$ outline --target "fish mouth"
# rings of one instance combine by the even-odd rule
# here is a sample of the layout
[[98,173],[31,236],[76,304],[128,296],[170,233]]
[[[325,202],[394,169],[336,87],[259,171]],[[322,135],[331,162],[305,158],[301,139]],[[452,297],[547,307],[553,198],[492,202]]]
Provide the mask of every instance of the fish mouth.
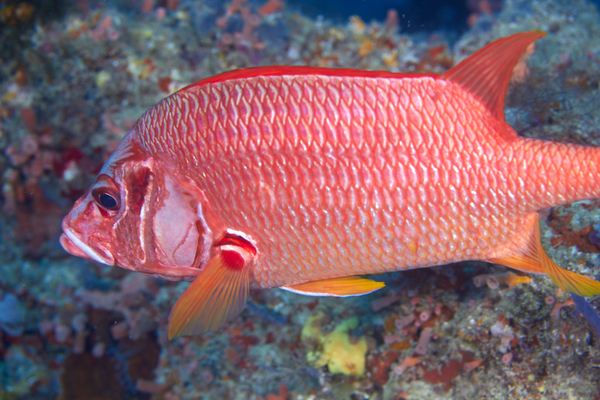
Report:
[[115,259],[111,254],[105,251],[101,254],[97,251],[86,244],[80,239],[78,238],[76,234],[67,228],[63,228],[64,233],[60,237],[60,243],[64,250],[73,255],[89,259],[111,266],[115,265]]

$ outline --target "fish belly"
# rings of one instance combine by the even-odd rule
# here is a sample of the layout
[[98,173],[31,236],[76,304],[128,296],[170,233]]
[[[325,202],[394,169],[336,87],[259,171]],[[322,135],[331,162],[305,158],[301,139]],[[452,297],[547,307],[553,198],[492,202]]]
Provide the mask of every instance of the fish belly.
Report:
[[194,176],[215,211],[230,229],[244,232],[256,241],[260,260],[254,271],[255,284],[262,287],[272,287],[343,276],[401,270],[497,256],[507,244],[519,239],[515,236],[530,218],[525,199],[515,198],[519,191],[517,174],[506,155],[508,145],[500,132],[505,127],[474,98],[455,84],[431,77],[413,77],[400,79],[301,75],[258,77],[213,83],[179,92],[160,103],[146,117],[155,122],[157,115],[169,115],[166,123],[142,126],[149,148],[157,153],[163,150],[158,143],[172,142],[171,155],[183,160],[190,176]]

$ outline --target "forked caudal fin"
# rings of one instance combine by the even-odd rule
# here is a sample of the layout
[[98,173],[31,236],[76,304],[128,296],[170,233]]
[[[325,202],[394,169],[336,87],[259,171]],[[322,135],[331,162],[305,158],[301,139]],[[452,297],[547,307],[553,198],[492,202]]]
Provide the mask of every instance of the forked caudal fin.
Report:
[[579,295],[590,297],[600,294],[600,282],[594,280],[579,274],[562,268],[550,259],[542,247],[540,239],[540,233],[538,219],[534,219],[533,231],[529,239],[527,248],[520,254],[502,258],[494,258],[485,260],[526,272],[542,274],[547,274],[555,284],[565,291]]

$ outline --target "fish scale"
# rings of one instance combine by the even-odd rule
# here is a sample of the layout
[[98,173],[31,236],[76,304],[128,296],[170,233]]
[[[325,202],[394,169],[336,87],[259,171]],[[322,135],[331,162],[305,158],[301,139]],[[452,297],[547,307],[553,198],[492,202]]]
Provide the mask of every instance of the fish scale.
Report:
[[63,221],[62,245],[69,253],[169,279],[194,279],[174,306],[169,319],[169,337],[197,334],[216,329],[242,312],[251,288],[280,288],[307,295],[348,296],[368,294],[385,284],[356,276],[475,260],[494,262],[526,272],[546,274],[563,289],[579,295],[600,295],[600,282],[556,266],[541,247],[537,211],[551,206],[599,196],[599,149],[520,138],[504,120],[503,101],[513,67],[521,62],[534,41],[545,34],[529,31],[493,42],[441,76],[300,67],[267,67],[235,71],[206,79],[182,89],[150,108],[129,132],[103,168],[89,191],[80,198]]
[[[259,287],[273,287],[348,274],[369,274],[483,258],[511,239],[501,224],[513,225],[513,221],[492,221],[482,205],[491,202],[507,212],[530,212],[535,209],[512,210],[509,192],[515,192],[517,174],[498,165],[505,152],[493,148],[499,124],[476,100],[457,85],[433,78],[384,79],[317,76],[258,77],[194,87],[170,97],[159,105],[160,113],[185,116],[173,121],[174,126],[156,125],[153,113],[141,118],[138,131],[146,150],[160,159],[163,153],[156,145],[170,138],[170,129],[181,130],[183,126],[196,126],[194,142],[206,144],[206,151],[198,162],[207,178],[199,184],[226,226],[248,233],[256,242],[260,250],[259,262],[253,273]],[[190,157],[186,142],[173,142],[178,157]],[[207,115],[218,114],[218,110],[227,110],[217,122],[209,125]],[[337,192],[337,204],[325,201],[325,195]],[[402,106],[399,113],[397,103],[380,101],[386,98],[398,98]],[[442,126],[434,123],[441,115],[450,115]],[[268,103],[255,94],[259,88],[264,89]],[[373,177],[387,171],[387,183]],[[282,132],[262,127],[272,125],[285,127]],[[490,180],[503,183],[489,189],[485,184]],[[483,180],[472,164],[487,172]],[[181,113],[186,104],[198,105],[187,107],[197,112]],[[345,232],[342,242],[337,241],[338,232]],[[195,173],[195,167],[184,172],[192,177]],[[337,101],[341,108],[327,107]],[[438,237],[456,238],[438,242]],[[297,110],[279,114],[278,110]],[[396,235],[385,235],[393,229]],[[477,193],[468,189],[478,187]]]

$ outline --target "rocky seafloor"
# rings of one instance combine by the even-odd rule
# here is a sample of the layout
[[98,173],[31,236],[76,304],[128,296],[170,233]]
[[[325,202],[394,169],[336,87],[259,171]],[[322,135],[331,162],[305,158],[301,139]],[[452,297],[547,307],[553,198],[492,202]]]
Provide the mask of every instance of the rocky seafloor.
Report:
[[[341,299],[303,297],[276,289],[252,292],[245,312],[219,332],[168,341],[166,331],[168,312],[188,283],[169,282],[69,256],[59,246],[60,220],[92,181],[109,154],[143,111],[167,95],[188,84],[223,71],[259,65],[307,65],[439,74],[496,38],[533,29],[547,31],[529,62],[528,78],[510,87],[505,110],[508,121],[524,136],[588,145],[600,145],[600,16],[595,6],[587,1],[472,1],[467,30],[402,33],[403,16],[393,12],[370,24],[355,16],[345,23],[305,17],[290,4],[272,0],[222,1],[21,1],[0,1],[0,173],[2,177],[0,261],[0,399],[477,399],[600,399],[600,334],[593,325],[600,300],[591,299],[586,313],[544,276],[527,277],[480,261],[383,275],[387,288],[369,296]],[[588,201],[541,211],[542,242],[549,255],[561,266],[600,279],[600,201]]]

